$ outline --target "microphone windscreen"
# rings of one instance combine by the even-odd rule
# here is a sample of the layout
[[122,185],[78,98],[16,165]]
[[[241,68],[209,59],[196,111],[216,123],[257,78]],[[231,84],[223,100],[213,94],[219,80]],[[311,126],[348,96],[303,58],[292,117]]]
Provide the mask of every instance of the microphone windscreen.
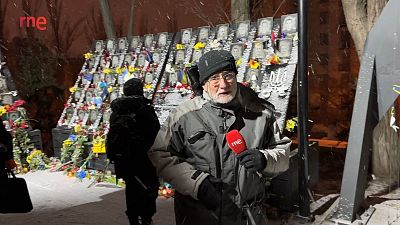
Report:
[[234,129],[234,130],[229,131],[226,135],[227,144],[235,154],[238,154],[242,152],[247,149],[247,147],[245,141],[243,137],[238,130]]

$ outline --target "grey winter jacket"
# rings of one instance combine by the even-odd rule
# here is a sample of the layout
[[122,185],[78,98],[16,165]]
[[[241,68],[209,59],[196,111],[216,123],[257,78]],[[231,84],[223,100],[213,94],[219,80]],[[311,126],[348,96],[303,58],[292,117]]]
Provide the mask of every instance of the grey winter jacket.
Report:
[[175,211],[177,219],[191,221],[183,224],[218,224],[216,219],[219,215],[206,210],[197,197],[198,188],[202,181],[209,175],[223,179],[222,224],[243,224],[243,205],[252,204],[264,196],[265,188],[264,180],[255,173],[248,171],[240,165],[237,159],[226,143],[225,136],[228,131],[234,129],[239,130],[245,140],[248,149],[257,148],[265,155],[267,162],[262,174],[266,176],[274,176],[288,169],[289,161],[289,155],[290,139],[281,136],[273,112],[273,106],[264,100],[259,98],[254,91],[238,83],[238,92],[233,102],[223,106],[210,102],[206,91],[202,97],[196,97],[183,103],[172,112],[167,120],[160,130],[153,145],[148,153],[152,163],[156,166],[159,176],[173,185],[178,193],[175,199]]

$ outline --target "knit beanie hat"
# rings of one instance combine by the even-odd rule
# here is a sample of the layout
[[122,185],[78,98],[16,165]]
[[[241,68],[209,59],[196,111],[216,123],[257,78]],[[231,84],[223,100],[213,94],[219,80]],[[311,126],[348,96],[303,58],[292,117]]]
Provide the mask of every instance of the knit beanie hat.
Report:
[[141,80],[137,78],[132,78],[128,80],[124,83],[123,90],[123,92],[125,96],[142,95],[143,95],[143,84]]
[[198,65],[199,73],[199,80],[202,84],[211,76],[216,73],[223,71],[232,71],[236,73],[237,75],[237,71],[234,58],[230,52],[225,50],[211,50],[200,57]]

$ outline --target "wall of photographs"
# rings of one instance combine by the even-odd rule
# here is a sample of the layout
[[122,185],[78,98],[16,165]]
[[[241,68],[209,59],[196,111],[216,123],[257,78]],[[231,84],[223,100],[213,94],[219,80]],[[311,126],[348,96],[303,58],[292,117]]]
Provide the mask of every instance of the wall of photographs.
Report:
[[[238,81],[248,85],[257,92],[259,96],[266,99],[275,105],[278,117],[278,125],[283,129],[297,62],[297,14],[291,14],[276,18],[269,17],[259,19],[255,22],[243,21],[236,24],[221,24],[214,27],[207,26],[183,29],[175,34],[163,32],[158,34],[150,34],[128,38],[120,38],[113,40],[96,40],[93,45],[91,51],[84,55],[86,60],[75,84],[71,89],[71,95],[66,104],[63,112],[53,133],[53,139],[60,143],[59,135],[84,130],[88,135],[93,137],[106,135],[109,127],[110,102],[122,95],[122,87],[125,81],[133,77],[141,78],[145,84],[144,90],[146,97],[153,100],[160,123],[164,122],[171,110],[192,96],[189,79],[184,68],[196,63],[203,54],[213,49],[224,49],[230,51],[235,58],[238,71]],[[55,152],[60,151],[56,148],[62,144],[54,142]]]
[[[24,107],[25,101],[21,100],[18,95],[12,76],[9,70],[0,50],[0,116],[3,122],[4,127],[9,131],[15,136],[18,129],[19,129],[18,133],[27,132],[27,138],[30,140],[17,140],[20,141],[25,141],[29,143],[25,146],[17,146],[21,148],[30,145],[34,148],[42,150],[42,145],[41,132],[37,129],[33,130],[30,125],[28,116],[25,108]],[[32,149],[25,149],[25,151],[29,151]],[[18,143],[14,143],[15,145],[19,145]]]

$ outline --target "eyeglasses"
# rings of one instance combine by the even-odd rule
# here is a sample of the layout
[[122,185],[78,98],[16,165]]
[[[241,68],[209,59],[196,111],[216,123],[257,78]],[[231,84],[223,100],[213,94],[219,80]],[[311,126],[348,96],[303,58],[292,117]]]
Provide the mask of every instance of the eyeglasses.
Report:
[[231,82],[236,78],[236,74],[234,72],[230,72],[224,71],[224,72],[216,74],[210,77],[207,81],[210,82],[211,85],[217,85],[221,82],[220,81],[222,77],[226,82]]

